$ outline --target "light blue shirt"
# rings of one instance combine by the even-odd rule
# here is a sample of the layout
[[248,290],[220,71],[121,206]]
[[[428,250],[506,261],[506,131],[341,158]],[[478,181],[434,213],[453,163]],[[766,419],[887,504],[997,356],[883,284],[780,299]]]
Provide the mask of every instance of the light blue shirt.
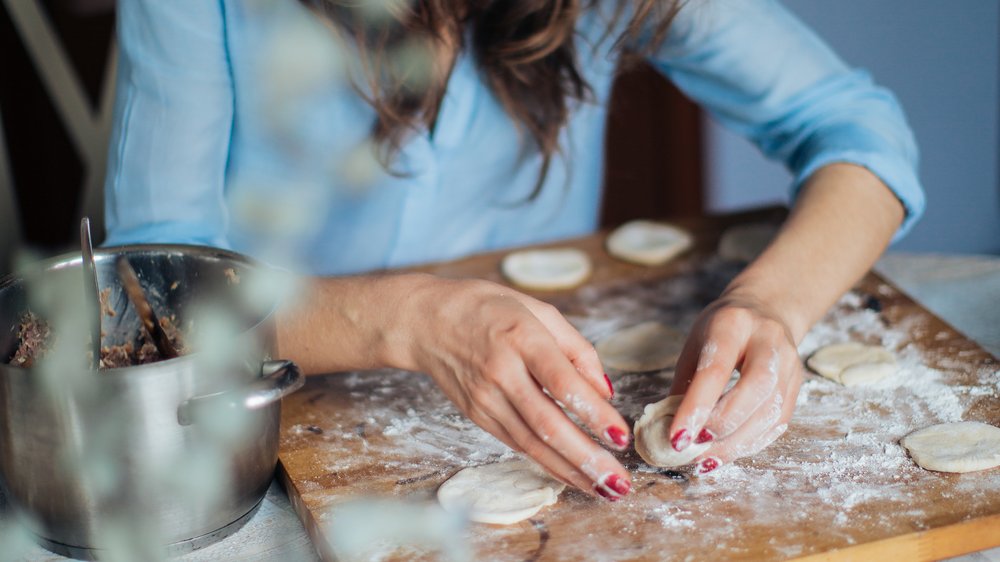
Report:
[[[375,164],[367,141],[375,113],[351,85],[352,48],[294,0],[123,0],[119,2],[120,69],[106,188],[107,244],[150,242],[195,243],[226,247],[319,274],[340,274],[449,259],[477,252],[588,234],[596,228],[601,197],[603,148],[607,105],[616,64],[612,49],[619,28],[607,32],[611,0],[580,18],[577,38],[581,72],[592,89],[592,99],[574,106],[561,138],[561,153],[554,160],[538,198],[526,201],[538,178],[541,156],[524,148],[522,135],[480,78],[471,55],[463,51],[456,61],[433,133],[421,129],[409,135],[389,173]],[[793,189],[819,167],[832,162],[851,162],[868,168],[884,181],[906,207],[906,220],[897,237],[910,228],[925,206],[917,174],[917,148],[898,103],[889,91],[875,85],[865,72],[848,68],[824,43],[777,2],[769,0],[692,0],[672,25],[669,38],[650,59],[655,66],[715,117],[752,140],[769,156],[783,161],[797,177]]]

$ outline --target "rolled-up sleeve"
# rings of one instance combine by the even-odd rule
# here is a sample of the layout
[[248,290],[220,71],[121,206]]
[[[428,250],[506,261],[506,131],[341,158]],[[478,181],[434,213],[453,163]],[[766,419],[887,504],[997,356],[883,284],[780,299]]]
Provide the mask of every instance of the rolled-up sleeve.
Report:
[[652,55],[652,62],[685,93],[701,104],[724,125],[749,138],[770,158],[785,162],[795,177],[793,196],[812,173],[828,163],[845,162],[863,166],[880,178],[903,204],[907,215],[895,238],[903,236],[924,211],[925,197],[917,175],[918,149],[899,103],[890,91],[876,85],[865,71],[849,68],[812,31],[774,0],[689,0],[677,15],[666,42]]
[[191,243],[226,247],[227,218],[223,193],[233,118],[233,88],[226,48],[224,10],[221,0],[121,0],[118,4],[119,71],[105,191],[107,245],[154,242]]

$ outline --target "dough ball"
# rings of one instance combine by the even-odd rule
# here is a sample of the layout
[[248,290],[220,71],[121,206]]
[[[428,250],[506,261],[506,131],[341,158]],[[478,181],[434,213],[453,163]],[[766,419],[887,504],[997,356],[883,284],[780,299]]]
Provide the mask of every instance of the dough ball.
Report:
[[555,503],[565,485],[549,476],[528,460],[514,460],[463,469],[442,484],[437,491],[438,502],[448,511],[465,511],[472,521],[504,525],[519,522],[536,514],[541,508]]
[[553,290],[573,288],[583,283],[590,276],[592,268],[590,258],[582,251],[570,248],[558,248],[560,249],[528,250],[515,252],[506,256],[501,263],[501,269],[504,276],[515,284],[528,289],[541,290]]
[[684,344],[684,335],[677,331],[656,321],[648,321],[619,331],[598,342],[595,347],[601,360],[606,367],[620,371],[641,372],[662,370],[671,367],[675,364]]
[[674,395],[657,402],[646,405],[642,415],[636,422],[634,426],[634,435],[635,449],[648,464],[660,467],[674,467],[689,464],[697,457],[709,449],[712,443],[691,444],[682,452],[675,451],[670,442],[669,430],[675,414],[683,398],[683,395]]
[[929,470],[960,473],[984,470],[1000,466],[1000,428],[980,422],[965,421],[934,425],[914,432],[906,436],[901,442],[918,465]]
[[719,257],[729,261],[744,262],[750,263],[764,250],[777,233],[779,226],[769,223],[748,223],[733,226],[725,230],[721,236],[718,248]]
[[873,346],[850,342],[825,346],[816,351],[807,361],[808,367],[820,375],[846,386],[853,386],[870,384],[896,373],[898,369],[895,357],[891,352],[879,346]]
[[615,229],[607,238],[606,245],[609,254],[624,261],[644,265],[657,265],[665,263],[690,247],[693,242],[692,236],[684,230],[667,224],[641,220],[635,220],[627,223]]

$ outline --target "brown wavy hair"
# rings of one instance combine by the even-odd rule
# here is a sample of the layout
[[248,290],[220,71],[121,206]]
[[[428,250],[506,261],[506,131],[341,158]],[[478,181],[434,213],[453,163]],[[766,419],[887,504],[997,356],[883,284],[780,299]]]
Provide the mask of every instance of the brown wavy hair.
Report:
[[[379,159],[387,168],[408,134],[423,125],[433,132],[455,56],[463,49],[471,49],[483,79],[506,111],[544,157],[534,196],[541,187],[554,154],[559,151],[558,134],[568,120],[571,103],[586,101],[590,88],[580,74],[574,38],[577,21],[585,10],[595,9],[599,0],[299,0],[354,40],[367,88],[356,85],[377,113],[371,134],[379,149]],[[618,3],[609,26],[609,34],[626,12],[632,13],[621,37],[615,38],[615,50],[638,40],[641,33],[649,33],[645,48],[652,49],[665,38],[669,24],[679,8],[679,0],[612,0]],[[428,65],[405,64],[407,53],[425,53]]]

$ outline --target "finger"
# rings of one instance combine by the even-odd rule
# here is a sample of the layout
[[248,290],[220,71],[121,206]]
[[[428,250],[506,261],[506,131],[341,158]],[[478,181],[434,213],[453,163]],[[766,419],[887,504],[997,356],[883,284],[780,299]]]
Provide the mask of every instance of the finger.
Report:
[[704,370],[712,366],[715,362],[718,349],[717,341],[713,340],[702,342],[701,338],[692,333],[687,340],[677,361],[675,376],[672,381],[670,395],[682,395],[686,393],[690,386],[697,371]]
[[777,347],[760,342],[756,342],[752,339],[741,367],[741,375],[735,386],[723,395],[711,413],[705,427],[714,438],[724,438],[732,434],[749,420],[752,414],[770,397],[776,393],[782,361],[781,353]]
[[[510,433],[501,422],[496,419],[481,405],[506,400],[500,389],[494,386],[491,391],[478,393],[477,402],[469,402],[452,398],[456,404],[466,404],[462,409],[472,421],[494,436],[517,453],[527,454],[523,446]],[[537,458],[533,459],[540,464],[554,477],[567,485],[577,487],[590,491],[590,480],[563,459],[557,455],[543,463]],[[444,387],[446,394],[450,387]]]
[[[690,363],[694,364],[693,371],[678,372],[676,377],[683,380],[670,391],[677,394],[677,388],[685,388],[685,396],[678,409],[670,428],[670,441],[675,450],[682,451],[694,441],[704,442],[712,439],[712,436],[701,432],[703,427],[729,381],[741,357],[746,341],[746,335],[743,330],[739,330],[729,327],[725,329],[708,330],[703,344],[696,352],[690,351],[687,358],[688,363],[687,368],[691,369]],[[689,384],[682,382],[685,377],[689,380]],[[689,340],[689,345],[694,345],[693,340]]]
[[604,371],[603,366],[593,345],[574,327],[565,318],[557,308],[551,305],[524,295],[518,295],[518,299],[535,315],[552,336],[561,351],[590,385],[602,396],[606,399],[613,398],[614,392],[610,379]]
[[[589,478],[593,489],[599,494],[610,499],[616,499],[625,495],[631,490],[630,475],[613,456],[573,423],[557,405],[539,389],[530,372],[530,361],[524,361],[519,368],[510,364],[503,369],[509,375],[502,379],[503,390],[507,399],[503,404],[510,404],[514,412],[493,412],[506,418],[522,420],[523,429],[531,432],[535,438],[554,451]],[[576,376],[566,359],[556,351],[553,358],[563,362],[563,369],[570,370],[571,376],[561,381],[547,381],[557,388],[567,380],[579,387],[580,391],[593,393],[592,402],[583,409],[580,404],[575,404],[578,410],[608,408],[612,415],[620,420],[621,431],[627,431],[624,421],[612,407]],[[524,440],[505,422],[506,428],[521,446],[525,447]],[[570,404],[580,399],[566,398]],[[528,455],[533,452],[526,448]]]
[[[541,396],[565,423],[560,424],[557,417],[540,425],[528,418],[513,404],[503,396],[499,396],[489,404],[491,416],[503,425],[505,429],[526,454],[548,471],[584,491],[593,495],[601,495],[613,501],[627,493],[631,483],[623,469],[611,456],[610,461],[585,463],[576,462],[560,450],[568,435],[572,437],[574,432],[584,439],[599,452],[610,457],[608,453],[580,432],[551,401]],[[607,474],[617,476],[595,477],[595,473],[605,468]],[[622,488],[622,483],[627,483],[628,488]],[[619,465],[616,472],[613,465]],[[608,487],[613,484],[617,489]]]
[[531,395],[524,393],[514,398],[511,403],[529,428],[549,447],[585,475],[589,480],[589,485],[593,491],[611,500],[627,495],[631,488],[631,480],[627,471],[611,454],[583,432],[548,398],[540,394]]
[[725,443],[731,439],[719,442],[711,448],[711,454],[701,456],[695,459],[696,465],[694,474],[698,476],[704,476],[737,459],[755,454],[768,446],[780,437],[788,428],[787,423],[781,423],[770,428],[751,442],[733,443]]
[[[469,416],[475,423],[496,437],[517,453],[527,454],[501,423],[486,413],[482,412]],[[537,459],[533,459],[542,466],[549,474],[567,485],[575,487],[584,486],[589,486],[589,480],[565,460],[557,456],[552,461],[556,464],[552,469],[544,465]]]
[[707,453],[695,459],[697,465],[694,473],[704,475],[736,459],[755,454],[771,444],[786,431],[795,406],[795,402],[801,382],[796,376],[781,392],[776,392],[752,415],[750,420],[730,436],[715,443]]
[[[630,440],[629,426],[616,409],[607,402],[606,398],[580,377],[568,360],[543,337],[538,336],[522,340],[518,343],[524,365],[535,380],[571,412],[596,436],[615,449],[623,450],[628,447]],[[522,384],[508,389],[510,395],[521,398],[515,404],[522,412],[521,405],[530,403],[556,411],[557,407],[541,393],[528,385]]]
[[498,439],[514,451],[518,453],[524,453],[524,451],[504,427],[490,416],[484,413],[473,416],[469,415],[470,419],[475,423]]

